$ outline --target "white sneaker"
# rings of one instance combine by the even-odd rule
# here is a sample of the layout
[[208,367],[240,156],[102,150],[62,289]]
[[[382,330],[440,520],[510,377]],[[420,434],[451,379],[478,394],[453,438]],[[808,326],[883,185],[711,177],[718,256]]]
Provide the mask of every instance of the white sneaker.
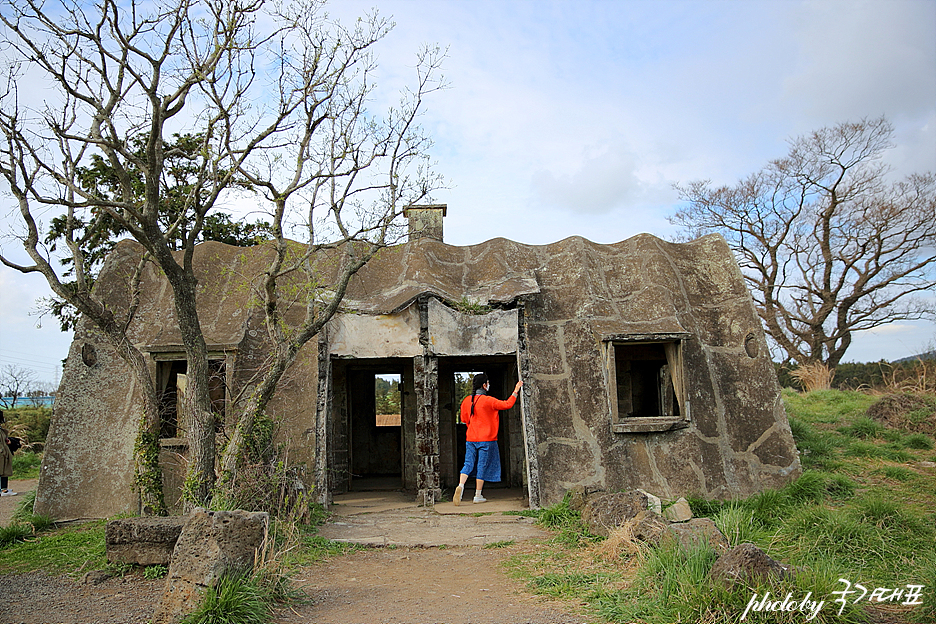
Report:
[[456,487],[453,499],[454,506],[458,506],[460,505],[464,489],[464,485],[460,485]]
[[487,499],[482,496],[483,495],[477,494],[476,494],[473,499],[474,504],[475,503],[482,503],[487,502]]
[[14,496],[18,494],[17,492],[14,492],[7,489],[3,489],[5,490],[0,491],[0,496]]

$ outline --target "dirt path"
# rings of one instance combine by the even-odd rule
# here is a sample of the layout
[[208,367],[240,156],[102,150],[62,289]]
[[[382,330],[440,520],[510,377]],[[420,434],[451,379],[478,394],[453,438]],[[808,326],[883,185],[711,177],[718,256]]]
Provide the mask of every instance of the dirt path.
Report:
[[444,548],[369,548],[302,570],[295,580],[312,598],[311,604],[297,605],[280,613],[275,623],[286,624],[313,622],[320,624],[426,624],[435,623],[458,624],[578,624],[592,621],[568,606],[550,602],[525,592],[522,582],[508,577],[501,564],[508,555],[524,546],[490,549],[476,547]]

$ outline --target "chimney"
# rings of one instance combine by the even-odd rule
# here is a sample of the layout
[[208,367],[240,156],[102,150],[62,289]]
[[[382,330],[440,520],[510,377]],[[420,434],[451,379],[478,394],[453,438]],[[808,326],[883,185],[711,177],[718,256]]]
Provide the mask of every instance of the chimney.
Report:
[[408,219],[409,227],[408,233],[410,242],[423,237],[432,238],[443,243],[443,219],[446,214],[447,204],[410,205],[404,209],[403,214]]

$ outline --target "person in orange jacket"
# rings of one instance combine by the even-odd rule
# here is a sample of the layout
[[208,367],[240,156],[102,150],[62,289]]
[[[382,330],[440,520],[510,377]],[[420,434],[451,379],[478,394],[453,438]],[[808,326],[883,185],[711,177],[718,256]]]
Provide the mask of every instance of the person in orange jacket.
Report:
[[487,501],[481,493],[485,481],[501,481],[501,470],[497,437],[499,426],[499,412],[513,407],[524,382],[518,381],[512,394],[507,400],[501,401],[487,394],[490,389],[490,383],[486,374],[482,373],[474,376],[472,394],[462,401],[460,411],[461,421],[468,425],[466,440],[465,462],[461,471],[459,484],[456,488],[453,501],[456,506],[460,505],[466,482],[473,475],[476,479],[476,491],[473,499],[473,503],[483,503]]

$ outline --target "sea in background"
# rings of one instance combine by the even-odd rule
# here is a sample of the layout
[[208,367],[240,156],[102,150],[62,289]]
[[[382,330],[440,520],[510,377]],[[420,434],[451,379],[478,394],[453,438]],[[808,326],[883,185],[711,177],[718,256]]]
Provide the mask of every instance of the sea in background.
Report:
[[10,409],[22,407],[41,407],[39,406],[49,407],[53,406],[55,397],[51,396],[42,396],[38,397],[18,397],[14,405],[11,397],[3,397],[0,403],[0,408],[5,409]]

